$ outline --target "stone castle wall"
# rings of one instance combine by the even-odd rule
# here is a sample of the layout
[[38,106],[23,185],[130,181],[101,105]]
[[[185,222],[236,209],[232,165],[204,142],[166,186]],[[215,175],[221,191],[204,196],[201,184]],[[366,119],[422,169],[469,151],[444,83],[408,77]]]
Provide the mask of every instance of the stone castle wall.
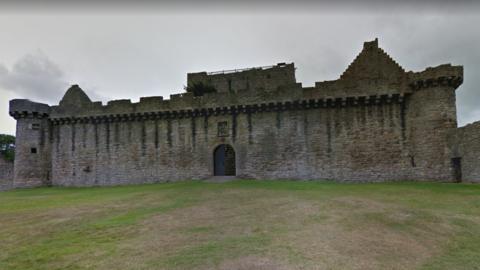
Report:
[[[247,178],[266,179],[324,179],[340,181],[393,181],[397,180],[438,181],[454,181],[448,136],[456,127],[455,89],[463,82],[463,68],[459,66],[443,65],[420,72],[406,72],[374,42],[366,42],[362,51],[337,81],[316,82],[314,87],[303,87],[295,81],[293,64],[244,70],[232,73],[189,73],[189,83],[202,80],[218,87],[218,92],[195,96],[191,93],[172,95],[167,100],[160,97],[141,98],[139,102],[133,103],[129,100],[113,100],[104,105],[100,102],[92,102],[78,86],[71,86],[57,107],[24,100],[13,100],[10,104],[10,113],[17,121],[17,159],[15,166],[15,186],[55,185],[80,186],[160,182],[208,178],[214,174],[214,149],[221,144],[230,144],[235,149],[236,175]],[[32,148],[38,149],[34,155]]]
[[[208,178],[213,174],[213,152],[216,146],[223,143],[231,144],[235,150],[237,176],[248,178],[277,179],[281,178],[300,179],[335,179],[341,181],[377,181],[411,179],[413,174],[406,146],[406,139],[402,139],[401,104],[392,102],[388,104],[354,107],[323,108],[307,110],[296,110],[260,112],[250,114],[224,115],[175,119],[136,120],[107,123],[90,123],[57,125],[53,127],[54,141],[52,148],[53,185],[106,185]],[[228,136],[218,137],[218,122],[227,122]]]
[[409,151],[412,163],[416,173],[416,178],[421,179],[429,179],[434,178],[438,180],[449,181],[453,180],[453,173],[450,158],[450,151],[448,147],[448,134],[456,129],[457,125],[455,101],[455,93],[449,85],[437,85],[433,87],[423,88],[425,87],[416,88],[414,92],[407,101],[406,119],[407,135],[409,139],[408,144]]
[[0,191],[5,190],[7,190],[13,187],[13,173],[14,167],[13,162],[8,161],[4,159],[2,155],[0,155]]
[[[184,115],[138,114],[122,117],[68,120],[54,120],[51,134],[52,185],[107,185],[208,178],[213,174],[213,152],[216,146],[223,143],[231,144],[236,152],[236,163],[237,175],[248,178],[277,179],[281,178],[304,179],[332,179],[340,181],[432,180],[451,181],[451,171],[443,137],[426,136],[429,130],[428,122],[448,124],[455,119],[437,119],[429,120],[414,116],[424,111],[428,106],[415,104],[415,94],[404,97],[399,96],[366,98],[358,103],[336,100],[311,103],[275,104],[271,107],[267,106],[246,107],[242,110],[230,108],[197,114],[186,111]],[[218,137],[218,124],[226,121],[228,129],[227,136]],[[433,107],[441,111],[443,103],[437,102]],[[427,144],[425,150],[416,144]],[[439,89],[427,89],[434,93]]]
[[29,187],[50,185],[51,176],[51,153],[50,142],[52,141],[51,132],[51,122],[48,117],[51,108],[48,105],[32,102],[28,100],[12,100],[10,103],[11,108],[15,108],[17,121],[16,130],[16,142],[14,168],[14,185],[17,187]]
[[290,64],[280,63],[274,66],[225,71],[206,73],[208,72],[189,73],[187,76],[187,85],[191,86],[197,83],[201,83],[205,85],[211,85],[220,93],[224,93],[228,92],[235,93],[246,90],[261,90],[274,91],[282,87],[297,83],[296,82],[295,75],[295,68],[293,63]]
[[462,180],[469,182],[480,182],[480,121],[479,121],[457,129],[450,134],[449,139],[451,150],[451,158],[460,158]]

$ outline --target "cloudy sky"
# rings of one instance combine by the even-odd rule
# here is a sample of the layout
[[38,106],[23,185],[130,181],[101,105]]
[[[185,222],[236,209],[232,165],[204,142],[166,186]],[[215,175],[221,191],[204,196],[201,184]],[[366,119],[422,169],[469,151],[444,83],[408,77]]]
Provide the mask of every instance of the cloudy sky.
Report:
[[457,98],[459,124],[463,125],[480,119],[480,6],[473,1],[427,1],[420,5],[408,0],[402,4],[384,4],[380,1],[345,1],[335,4],[325,1],[276,2],[247,0],[241,3],[224,1],[164,2],[136,1],[136,5],[120,2],[114,5],[104,1],[82,1],[83,4],[67,4],[63,1],[20,2],[7,0],[0,3],[0,133],[15,134],[15,121],[8,116],[8,99],[24,98],[56,105],[70,84],[79,84],[92,99],[105,102],[111,99],[129,99],[136,101],[143,96],[161,95],[166,96],[183,91],[187,72],[209,71],[267,65],[283,62],[296,62],[298,80],[308,87],[319,81],[336,79],[360,51],[364,42],[379,37],[379,44],[407,70],[420,71],[427,67],[448,63],[465,66],[464,83],[458,90]]

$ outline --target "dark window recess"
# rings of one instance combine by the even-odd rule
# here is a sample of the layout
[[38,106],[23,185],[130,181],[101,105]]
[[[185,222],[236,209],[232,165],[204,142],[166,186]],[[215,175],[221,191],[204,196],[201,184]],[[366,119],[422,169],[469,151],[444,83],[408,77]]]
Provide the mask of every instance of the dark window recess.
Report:
[[36,154],[37,152],[37,148],[31,148],[31,152],[32,154]]
[[224,137],[229,136],[228,123],[229,122],[218,122],[218,126],[217,135],[220,137]]
[[451,161],[453,170],[453,174],[455,181],[460,182],[462,181],[462,174],[461,161],[461,157],[455,157],[457,158],[452,158]]
[[269,75],[268,73],[266,76],[267,79],[270,79],[271,77],[270,73]]
[[412,167],[416,167],[415,159],[414,156],[410,156],[410,162]]
[[228,88],[231,93],[232,91],[232,81],[230,78],[228,81]]
[[31,124],[30,128],[33,130],[39,130],[40,128],[40,124],[38,123],[35,123]]

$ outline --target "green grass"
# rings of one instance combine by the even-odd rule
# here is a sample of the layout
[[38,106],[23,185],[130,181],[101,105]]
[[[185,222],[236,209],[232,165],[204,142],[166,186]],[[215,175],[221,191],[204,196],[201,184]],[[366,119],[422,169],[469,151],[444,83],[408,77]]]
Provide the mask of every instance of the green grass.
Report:
[[480,185],[463,184],[417,183],[342,184],[329,182],[255,181],[244,180],[218,184],[199,182],[188,182],[133,186],[82,188],[43,188],[0,192],[0,269],[264,269],[480,269]]

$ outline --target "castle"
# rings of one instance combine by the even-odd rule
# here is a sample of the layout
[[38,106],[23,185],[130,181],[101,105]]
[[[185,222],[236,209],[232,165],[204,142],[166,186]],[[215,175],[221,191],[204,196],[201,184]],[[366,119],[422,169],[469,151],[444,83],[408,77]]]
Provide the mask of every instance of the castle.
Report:
[[17,120],[14,187],[27,187],[48,185],[63,186],[85,186],[164,182],[191,179],[205,179],[217,175],[234,175],[241,178],[260,179],[318,179],[359,182],[408,180],[421,181],[480,181],[480,122],[457,129],[455,91],[463,83],[463,67],[448,64],[426,69],[420,72],[406,71],[379,47],[377,40],[365,43],[360,53],[337,80],[318,82],[312,87],[304,87],[295,80],[295,68],[293,63],[282,63],[272,66],[210,73],[204,72],[188,74],[186,92],[173,95],[164,100],[161,96],[141,98],[139,102],[133,103],[129,100],[113,100],[104,105],[100,102],[92,102],[79,86],[73,84],[57,106],[51,106],[22,99],[10,100],[9,114]]

